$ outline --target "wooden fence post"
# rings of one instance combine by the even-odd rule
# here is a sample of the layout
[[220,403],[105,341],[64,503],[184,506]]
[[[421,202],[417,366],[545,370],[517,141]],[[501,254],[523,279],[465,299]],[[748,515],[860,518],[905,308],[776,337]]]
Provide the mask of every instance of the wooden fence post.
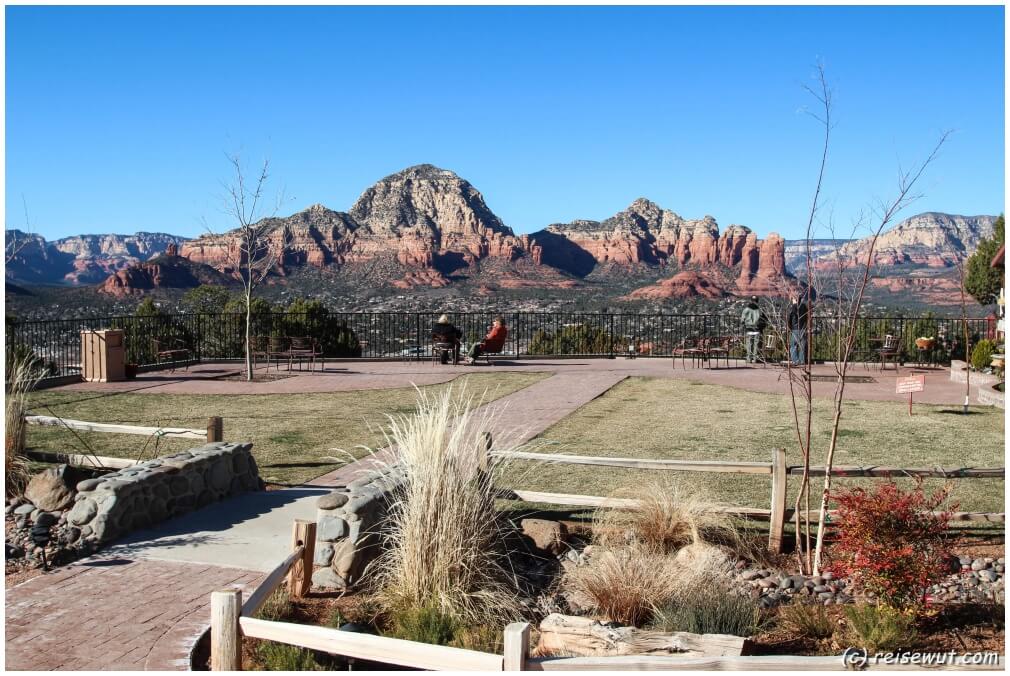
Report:
[[314,555],[314,546],[316,538],[316,522],[295,519],[292,533],[292,550],[296,549],[299,545],[303,546],[303,552],[301,558],[291,567],[288,578],[288,586],[289,594],[296,598],[302,598],[310,592]]
[[217,416],[213,416],[208,419],[207,430],[207,439],[208,443],[215,442],[219,442],[223,441],[223,419]]
[[504,656],[503,671],[524,671],[529,654],[530,623],[518,622],[507,625],[504,632]]
[[228,589],[211,593],[211,671],[234,671],[241,670],[241,636],[239,624],[242,603],[240,590]]
[[781,553],[785,519],[787,467],[785,457],[785,450],[780,448],[773,451],[772,466],[772,479],[769,532],[769,551],[773,553]]

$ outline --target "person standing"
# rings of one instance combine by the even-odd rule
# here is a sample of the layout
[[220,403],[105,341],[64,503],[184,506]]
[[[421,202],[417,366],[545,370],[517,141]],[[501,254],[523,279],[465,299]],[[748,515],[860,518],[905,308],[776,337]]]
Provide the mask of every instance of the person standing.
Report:
[[752,364],[758,362],[762,333],[766,325],[766,320],[760,309],[757,296],[752,296],[741,314],[741,321],[745,335],[746,357],[747,363]]
[[807,333],[809,328],[810,316],[809,306],[798,294],[794,294],[791,299],[790,307],[787,317],[787,326],[790,337],[790,360],[793,365],[806,364]]

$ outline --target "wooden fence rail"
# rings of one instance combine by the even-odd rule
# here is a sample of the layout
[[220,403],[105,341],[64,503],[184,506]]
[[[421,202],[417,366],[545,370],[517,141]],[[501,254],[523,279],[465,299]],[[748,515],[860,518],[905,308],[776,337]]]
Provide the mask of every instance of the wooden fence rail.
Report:
[[[311,577],[311,548],[315,538],[316,523],[297,520],[293,526],[293,550],[265,579],[243,605],[241,590],[229,589],[211,593],[211,671],[241,670],[242,638],[266,640],[355,659],[416,669],[447,671],[551,671],[754,670],[758,671],[833,670],[850,670],[841,656],[806,657],[802,656],[721,656],[703,657],[640,655],[601,657],[531,657],[531,626],[523,621],[506,625],[503,634],[503,655],[346,631],[332,628],[264,620],[251,617],[288,575],[288,592],[293,595],[307,594]],[[1004,662],[1002,657],[990,664],[972,664],[930,665],[942,669],[1002,670]],[[908,666],[883,664],[872,658],[866,667],[873,669],[900,669]]]
[[[215,416],[209,418],[206,430],[185,428],[136,426],[75,420],[53,416],[25,415],[26,424],[91,432],[129,434],[145,436],[159,436],[176,439],[196,439],[211,442],[223,441],[223,421],[221,417]],[[60,463],[76,466],[109,469],[121,469],[133,466],[137,461],[124,458],[114,458],[95,455],[52,452],[28,449],[25,455],[38,461]]]
[[[803,475],[803,467],[786,465],[785,449],[775,449],[771,462],[750,462],[616,458],[543,453],[489,451],[489,457],[539,461],[551,463],[654,470],[748,474],[767,475],[771,477],[770,509],[744,507],[723,508],[719,511],[739,517],[769,521],[769,551],[781,553],[785,525],[795,512],[786,505],[788,476]],[[991,478],[1005,479],[1005,468],[943,467],[923,468],[869,466],[836,466],[831,469],[831,476],[851,478],[884,477],[932,477],[954,479]],[[633,509],[641,504],[638,500],[584,495],[564,494],[514,489],[502,493],[502,498],[568,506]],[[1004,523],[1005,512],[955,512],[950,514],[950,521]],[[811,467],[808,474],[812,477],[824,477],[826,467]],[[813,511],[809,516],[815,519],[819,516]]]

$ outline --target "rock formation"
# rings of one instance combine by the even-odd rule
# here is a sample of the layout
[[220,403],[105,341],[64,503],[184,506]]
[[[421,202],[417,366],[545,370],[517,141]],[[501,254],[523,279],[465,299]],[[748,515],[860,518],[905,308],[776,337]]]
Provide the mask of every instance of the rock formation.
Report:
[[[957,257],[971,254],[977,247],[980,240],[992,236],[996,216],[962,216],[928,212],[908,218],[882,234],[878,239],[874,248],[873,264],[877,266],[890,266],[913,265],[943,268],[953,266]],[[867,237],[841,245],[837,253],[850,264],[865,264],[872,238]],[[817,259],[817,267],[830,270],[836,253],[829,252]]]
[[57,283],[77,285],[101,282],[112,273],[160,254],[170,245],[183,243],[186,238],[160,233],[139,232],[132,235],[100,234],[72,236],[48,242],[41,236],[8,229],[5,234],[8,246],[14,245],[18,252],[6,265],[6,278],[27,282],[52,284]]
[[231,279],[209,266],[194,262],[179,256],[162,255],[147,262],[137,264],[121,269],[110,275],[100,287],[101,292],[114,296],[121,297],[161,288],[191,288],[205,284],[227,285]]
[[708,277],[695,271],[682,271],[669,278],[660,281],[654,284],[639,288],[625,296],[625,300],[652,300],[677,299],[699,297],[710,299],[716,299],[730,295],[723,287]]

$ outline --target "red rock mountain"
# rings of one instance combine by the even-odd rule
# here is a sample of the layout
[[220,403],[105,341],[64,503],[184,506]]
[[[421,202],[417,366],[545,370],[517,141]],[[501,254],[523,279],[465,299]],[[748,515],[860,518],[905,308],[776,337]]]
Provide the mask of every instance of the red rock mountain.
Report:
[[[269,244],[277,263],[274,271],[279,277],[302,265],[323,268],[380,261],[394,265],[386,283],[398,288],[447,286],[455,275],[486,268],[496,277],[482,283],[501,288],[532,288],[541,276],[543,288],[571,288],[588,275],[605,276],[623,268],[646,267],[669,271],[669,279],[630,294],[634,299],[780,292],[791,281],[784,267],[784,241],[774,234],[762,241],[744,226],[732,225],[722,233],[712,216],[690,221],[645,199],[635,200],[627,209],[601,222],[584,220],[552,225],[531,235],[517,235],[490,210],[482,195],[470,183],[448,170],[421,164],[388,176],[366,190],[348,212],[337,212],[318,204],[288,217],[270,219],[273,228]],[[237,241],[233,233],[203,236],[183,243],[179,255],[196,265],[206,266],[234,279]],[[131,289],[190,283],[196,276],[138,265],[110,276],[103,288],[110,293],[129,293]],[[529,272],[540,268],[542,275]]]

